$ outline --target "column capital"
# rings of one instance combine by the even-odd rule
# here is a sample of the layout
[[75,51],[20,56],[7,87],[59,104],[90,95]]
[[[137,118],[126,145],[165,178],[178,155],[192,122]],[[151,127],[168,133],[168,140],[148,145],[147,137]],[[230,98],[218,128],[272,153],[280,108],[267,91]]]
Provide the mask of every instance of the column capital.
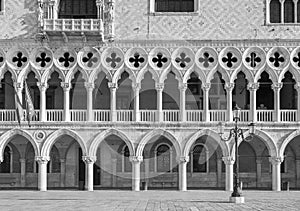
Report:
[[102,6],[103,4],[103,0],[96,0],[96,6]]
[[256,159],[256,164],[262,164],[262,160],[260,159]]
[[118,88],[118,84],[116,83],[108,82],[108,87],[111,89],[117,89]]
[[248,83],[247,88],[249,91],[255,91],[259,89],[259,83]]
[[225,83],[225,90],[226,88],[227,92],[231,92],[234,88],[235,84],[233,83]]
[[129,158],[130,162],[134,162],[132,163],[137,162],[142,162],[143,160],[143,156],[130,156]]
[[190,157],[188,156],[182,156],[178,158],[177,161],[179,163],[188,163],[190,159]]
[[186,91],[186,90],[188,87],[187,83],[179,83],[178,88],[182,91]]
[[282,88],[283,84],[284,83],[278,83],[276,82],[272,84],[271,87],[274,91],[278,91]]
[[60,163],[65,163],[66,159],[60,159]]
[[296,82],[294,86],[294,87],[298,92],[300,89],[300,83],[298,82]]
[[201,87],[203,90],[204,91],[209,91],[211,87],[211,83],[202,83]]
[[155,89],[158,90],[162,91],[164,88],[164,83],[155,83]]
[[273,156],[275,157],[270,157],[269,160],[273,165],[280,164],[282,161],[283,163],[284,158],[282,157],[277,157]]
[[286,0],[279,0],[279,1],[282,5],[285,1]]
[[46,83],[37,82],[37,85],[40,91],[46,91],[47,87],[48,89],[48,84]]
[[17,89],[22,89],[23,87],[23,83],[15,82],[14,83],[14,84],[15,89],[19,90]]
[[82,160],[86,163],[88,164],[93,163],[95,163],[97,158],[95,157],[97,156],[82,156]]
[[232,156],[228,156],[226,157],[222,157],[222,159],[226,166],[227,165],[233,165],[235,161],[235,160]]
[[20,163],[25,163],[26,161],[26,159],[25,158],[21,158],[19,159]]
[[141,84],[139,83],[132,83],[132,86],[133,90],[138,91],[141,89]]
[[49,160],[50,162],[50,157],[48,156],[36,156],[35,159],[38,163],[43,164],[47,164],[48,162]]
[[84,85],[86,88],[87,89],[94,89],[95,86],[94,83],[85,82]]
[[70,83],[65,82],[61,82],[61,87],[62,87],[64,91],[68,91],[72,88],[71,87]]

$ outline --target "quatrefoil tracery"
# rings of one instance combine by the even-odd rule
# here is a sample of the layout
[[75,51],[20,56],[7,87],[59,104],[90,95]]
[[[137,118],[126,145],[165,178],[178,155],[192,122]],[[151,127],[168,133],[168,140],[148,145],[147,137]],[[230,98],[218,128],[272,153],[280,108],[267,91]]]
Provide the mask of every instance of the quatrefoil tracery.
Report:
[[166,63],[168,62],[168,58],[166,56],[165,58],[163,54],[159,52],[160,53],[157,53],[156,57],[152,58],[152,62],[153,62],[155,63],[157,67],[162,68],[165,62]]
[[82,62],[86,64],[88,67],[92,67],[94,64],[95,63],[99,62],[98,61],[98,58],[94,56],[95,55],[91,52],[88,52],[86,56],[82,58]]
[[42,67],[44,67],[48,64],[47,63],[51,62],[51,58],[47,56],[47,54],[45,52],[41,52],[39,57],[36,57],[36,63],[40,63],[41,68]]
[[134,56],[129,58],[129,62],[133,64],[135,68],[136,68],[140,67],[141,64],[145,62],[145,59],[138,53],[136,53],[133,55]]
[[59,58],[59,62],[63,63],[64,67],[68,68],[71,64],[72,63],[76,60],[75,59],[69,52],[66,52],[62,55],[64,56]]
[[24,56],[22,52],[18,52],[17,55],[12,58],[12,62],[16,64],[16,66],[20,68],[21,66],[22,68],[23,64],[27,62],[28,58],[25,56]]

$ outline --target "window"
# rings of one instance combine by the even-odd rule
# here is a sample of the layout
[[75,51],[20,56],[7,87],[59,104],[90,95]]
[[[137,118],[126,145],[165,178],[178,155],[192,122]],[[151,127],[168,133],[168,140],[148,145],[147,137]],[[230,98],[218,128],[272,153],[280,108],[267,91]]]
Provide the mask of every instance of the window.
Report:
[[155,12],[194,12],[194,0],[155,0]]
[[300,19],[300,6],[299,1],[289,0],[284,0],[281,4],[281,0],[271,0],[268,6],[267,5],[267,9],[269,9],[269,15],[267,19],[268,24],[269,23],[299,23]]
[[161,144],[157,149],[156,152],[157,172],[170,172],[171,164],[171,151],[169,146],[165,144]]
[[66,19],[96,19],[97,17],[97,12],[96,1],[94,0],[62,0],[60,1],[59,10],[59,18]]
[[193,167],[192,168],[193,172],[207,172],[208,156],[208,152],[206,148],[202,145],[197,145],[193,148],[192,157],[192,163]]

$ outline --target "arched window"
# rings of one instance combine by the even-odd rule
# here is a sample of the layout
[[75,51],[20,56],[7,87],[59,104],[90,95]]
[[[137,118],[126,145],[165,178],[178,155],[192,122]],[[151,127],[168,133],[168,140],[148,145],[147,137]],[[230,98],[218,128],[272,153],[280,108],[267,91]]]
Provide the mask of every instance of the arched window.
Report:
[[279,0],[271,0],[270,5],[270,23],[280,23],[281,21],[281,2],[280,4]]
[[123,148],[122,153],[122,172],[131,172],[131,164],[129,159],[130,155],[130,153],[129,149],[127,145],[126,144]]
[[0,165],[0,173],[12,173],[12,149],[8,146],[6,146],[4,152],[3,158],[3,162]]
[[291,23],[295,22],[294,17],[294,4],[293,0],[285,0],[284,5],[284,23]]
[[58,150],[56,146],[53,146],[50,153],[50,161],[48,162],[47,169],[47,173],[60,173],[60,158]]
[[96,0],[62,0],[60,1],[59,10],[59,18],[72,19],[96,19],[97,17],[97,13]]
[[209,153],[205,146],[201,144],[197,144],[193,149],[191,157],[192,159],[192,171],[195,172],[208,172],[208,153]]
[[194,0],[155,0],[155,12],[193,12],[195,11],[194,4]]
[[162,144],[158,146],[155,152],[156,152],[156,171],[159,172],[170,172],[171,170],[171,159],[172,161],[171,154],[171,150],[169,146],[165,144]]

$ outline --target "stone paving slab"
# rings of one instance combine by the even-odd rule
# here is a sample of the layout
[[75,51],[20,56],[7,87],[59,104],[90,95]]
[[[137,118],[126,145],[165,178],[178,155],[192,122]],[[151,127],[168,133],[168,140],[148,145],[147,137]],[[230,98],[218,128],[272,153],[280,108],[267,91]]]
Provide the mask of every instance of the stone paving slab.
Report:
[[91,211],[95,210],[106,211],[127,211],[158,210],[203,211],[221,211],[232,210],[236,211],[243,210],[268,210],[293,211],[300,210],[300,191],[279,192],[263,191],[244,191],[243,194],[245,198],[245,204],[235,204],[229,203],[229,197],[232,192],[205,190],[194,190],[185,192],[173,191],[143,191],[139,192],[125,191],[97,191],[92,192],[80,191],[49,191],[45,192],[31,191],[0,191],[0,211],[13,210],[11,211],[20,210],[20,211],[27,210],[53,210],[57,211],[66,210],[87,210]]

